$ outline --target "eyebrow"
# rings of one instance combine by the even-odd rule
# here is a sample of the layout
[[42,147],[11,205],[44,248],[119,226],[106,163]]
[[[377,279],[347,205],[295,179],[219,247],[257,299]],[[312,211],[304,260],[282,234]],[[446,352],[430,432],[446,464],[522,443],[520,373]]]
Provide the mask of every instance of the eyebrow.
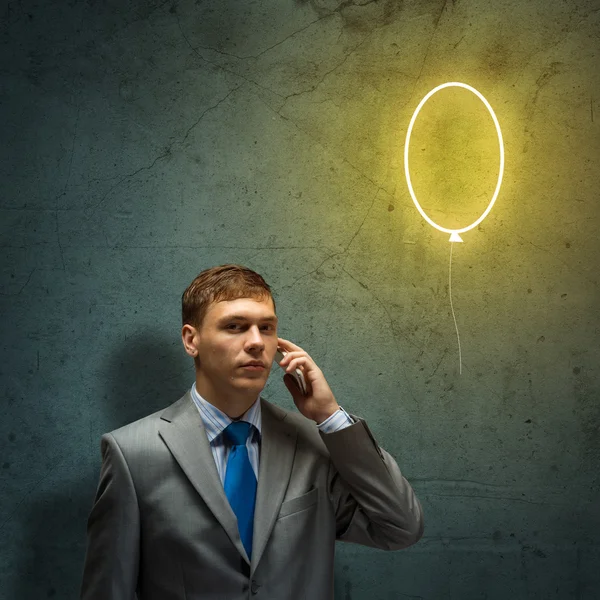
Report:
[[[231,316],[227,316],[219,319],[219,323],[229,322],[234,320],[241,321],[247,321],[252,320],[242,315],[233,315]],[[269,317],[264,317],[258,320],[264,322],[278,322],[278,316],[271,316]]]

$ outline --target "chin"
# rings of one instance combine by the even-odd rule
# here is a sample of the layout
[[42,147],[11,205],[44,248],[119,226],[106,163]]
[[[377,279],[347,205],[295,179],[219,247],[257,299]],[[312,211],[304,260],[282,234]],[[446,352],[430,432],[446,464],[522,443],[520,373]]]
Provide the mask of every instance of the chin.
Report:
[[231,381],[231,385],[239,389],[245,389],[249,391],[256,392],[260,392],[266,386],[267,380],[265,379],[247,379],[237,378]]

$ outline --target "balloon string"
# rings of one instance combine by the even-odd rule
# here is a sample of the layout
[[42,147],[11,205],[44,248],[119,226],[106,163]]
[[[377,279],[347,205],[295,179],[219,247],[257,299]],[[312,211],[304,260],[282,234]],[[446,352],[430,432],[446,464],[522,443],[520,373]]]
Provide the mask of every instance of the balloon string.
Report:
[[449,293],[451,309],[455,327],[457,337],[459,354],[459,374],[462,374],[462,356],[460,338],[457,323],[453,306],[452,295],[452,254],[454,242],[450,242],[451,248],[450,254],[449,269]]

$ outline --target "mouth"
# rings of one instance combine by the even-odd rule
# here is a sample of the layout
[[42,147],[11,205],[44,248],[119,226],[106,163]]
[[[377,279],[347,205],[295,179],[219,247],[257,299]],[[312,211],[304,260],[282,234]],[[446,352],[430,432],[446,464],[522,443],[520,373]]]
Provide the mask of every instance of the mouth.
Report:
[[245,364],[241,366],[241,368],[250,370],[259,371],[264,371],[266,367],[265,366],[262,362],[256,361],[252,361],[250,362]]

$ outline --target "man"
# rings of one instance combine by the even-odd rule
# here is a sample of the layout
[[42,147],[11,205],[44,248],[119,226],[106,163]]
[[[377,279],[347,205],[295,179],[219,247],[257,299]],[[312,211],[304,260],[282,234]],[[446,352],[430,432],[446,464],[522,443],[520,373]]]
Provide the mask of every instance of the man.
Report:
[[[270,288],[259,274],[238,265],[224,265],[201,272],[182,296],[182,340],[186,352],[195,359],[196,381],[190,390],[169,407],[101,437],[102,465],[97,495],[88,522],[88,544],[83,577],[81,600],[132,600],[136,590],[139,600],[234,600],[251,598],[275,600],[333,600],[334,540],[352,542],[386,550],[402,549],[418,541],[424,532],[421,505],[392,457],[376,443],[363,419],[346,413],[338,404],[321,370],[303,349],[277,335],[277,318]],[[279,364],[288,372],[283,379],[299,412],[284,410],[261,398],[278,346],[287,354]],[[304,395],[289,374],[299,368],[307,384]]]

